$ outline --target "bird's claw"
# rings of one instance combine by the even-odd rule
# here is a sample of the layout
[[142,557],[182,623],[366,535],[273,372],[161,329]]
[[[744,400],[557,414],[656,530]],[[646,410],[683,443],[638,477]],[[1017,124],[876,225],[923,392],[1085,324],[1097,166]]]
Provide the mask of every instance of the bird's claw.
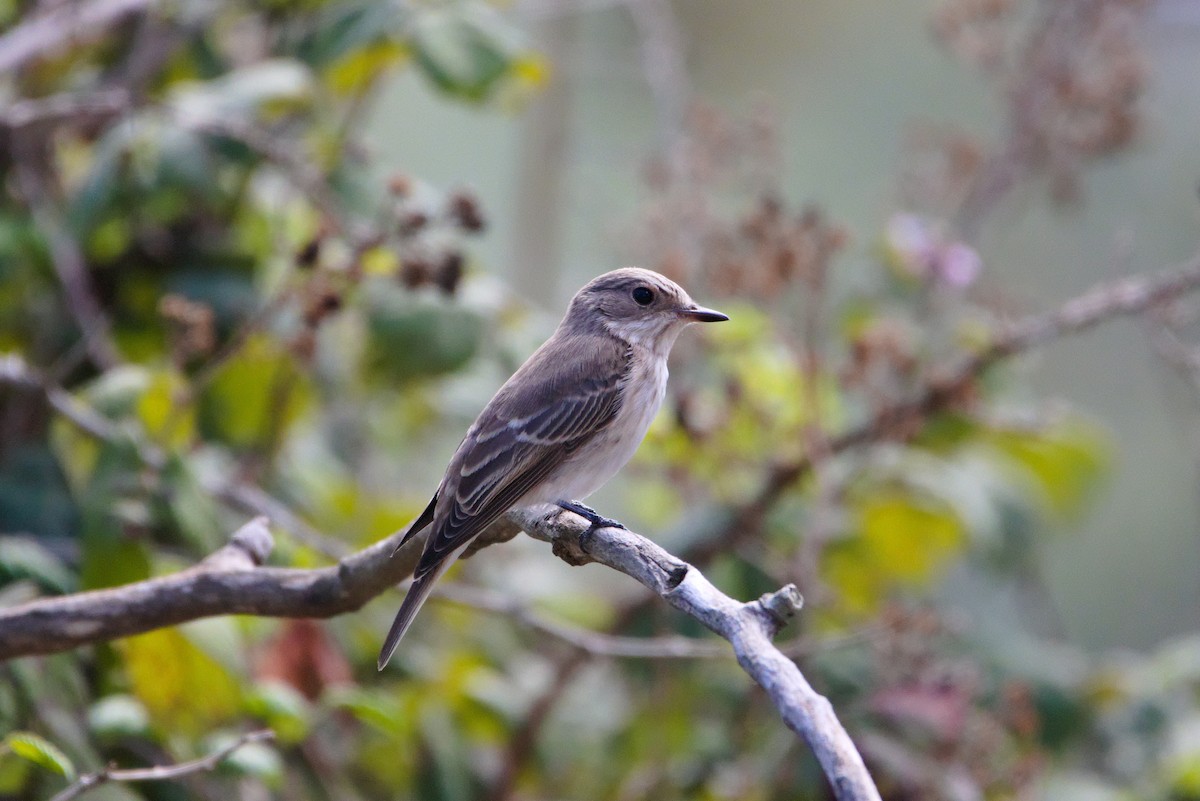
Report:
[[577,501],[560,500],[556,503],[560,508],[574,513],[589,521],[589,528],[581,534],[579,538],[580,548],[587,552],[587,542],[597,529],[612,528],[627,530],[623,524],[616,520],[601,515],[590,507]]

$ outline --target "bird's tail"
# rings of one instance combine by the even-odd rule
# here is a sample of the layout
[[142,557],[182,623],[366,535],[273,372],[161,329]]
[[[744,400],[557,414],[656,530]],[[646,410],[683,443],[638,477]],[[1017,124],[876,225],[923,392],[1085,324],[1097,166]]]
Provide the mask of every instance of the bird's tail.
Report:
[[396,649],[401,639],[413,622],[417,613],[428,597],[438,576],[443,571],[439,570],[414,581],[399,609],[380,651],[377,664],[379,671],[384,668]]
[[418,612],[431,593],[437,580],[456,560],[468,543],[466,543],[451,553],[432,569],[415,580],[409,589],[403,601],[381,648],[376,667],[381,670],[386,666],[403,636],[409,628]]

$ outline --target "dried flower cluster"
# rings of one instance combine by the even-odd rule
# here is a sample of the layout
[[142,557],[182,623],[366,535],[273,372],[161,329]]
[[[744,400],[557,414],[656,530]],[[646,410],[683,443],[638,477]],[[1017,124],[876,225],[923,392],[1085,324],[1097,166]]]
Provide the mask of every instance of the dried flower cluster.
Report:
[[1059,0],[1046,4],[1045,18],[1023,50],[1021,70],[1014,77],[1009,94],[1014,119],[1034,166],[1048,170],[1057,197],[1065,199],[1075,195],[1077,171],[1084,161],[1113,153],[1132,142],[1138,128],[1137,102],[1145,85],[1146,67],[1137,38],[1139,13],[1150,5],[1144,0]]
[[487,227],[480,202],[474,195],[463,189],[456,190],[444,197],[431,198],[407,176],[394,176],[388,184],[393,199],[392,212],[397,221],[395,246],[400,257],[399,279],[409,290],[429,285],[435,286],[448,295],[454,294],[463,275],[465,259],[459,244],[459,236],[479,234]]
[[937,38],[957,57],[963,61],[986,70],[1002,67],[1009,55],[1012,14],[1017,5],[1017,0],[952,0],[943,4],[933,15],[933,29]]
[[216,335],[214,325],[214,313],[210,307],[200,302],[190,300],[180,295],[171,293],[163,296],[158,305],[159,314],[167,325],[168,345],[173,362],[181,367],[212,352],[216,343]]
[[300,248],[294,258],[303,278],[298,289],[303,327],[292,340],[292,350],[300,359],[311,360],[316,348],[316,332],[324,320],[342,308],[344,292],[361,281],[367,271],[364,265],[371,253],[387,249],[392,257],[386,261],[396,280],[409,290],[434,286],[446,295],[454,295],[464,274],[465,258],[461,245],[463,236],[477,234],[485,229],[486,223],[480,202],[473,194],[461,189],[443,196],[401,174],[389,178],[387,186],[391,201],[383,210],[385,219],[376,231],[362,238],[347,254],[344,248],[333,246],[333,226],[322,226],[313,237]]
[[[909,188],[941,185],[946,191],[937,206],[956,205],[962,228],[973,229],[982,215],[1024,175],[1040,174],[1049,178],[1053,198],[1065,202],[1078,196],[1078,173],[1087,162],[1110,155],[1130,145],[1139,130],[1139,100],[1146,82],[1146,64],[1138,36],[1141,19],[1150,2],[1141,0],[1025,0],[1034,7],[1026,14],[1017,0],[947,0],[934,15],[933,30],[938,40],[957,57],[982,70],[1006,109],[1008,124],[1005,140],[987,149],[961,134],[918,139],[915,150],[946,149],[939,180],[908,180]],[[915,159],[919,164],[931,161],[927,153]],[[925,190],[919,200],[929,201],[931,193]],[[977,158],[976,151],[990,153],[986,159]]]
[[[704,293],[717,295],[749,290],[757,297],[778,288],[775,284],[792,278],[811,267],[800,262],[812,253],[812,243],[783,242],[793,236],[780,203],[776,201],[779,159],[777,124],[766,106],[758,108],[747,123],[739,125],[709,107],[697,106],[690,110],[683,133],[667,152],[647,165],[645,181],[650,194],[629,237],[633,261],[649,266]],[[753,205],[753,211],[743,220],[731,219],[724,204]],[[778,247],[795,246],[793,253],[780,253]]]

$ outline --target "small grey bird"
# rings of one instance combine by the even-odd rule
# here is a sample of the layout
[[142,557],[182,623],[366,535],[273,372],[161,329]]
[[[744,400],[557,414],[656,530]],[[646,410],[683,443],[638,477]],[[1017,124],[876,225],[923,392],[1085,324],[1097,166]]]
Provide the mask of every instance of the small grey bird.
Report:
[[587,518],[593,528],[621,525],[601,516],[579,502],[609,480],[634,454],[663,401],[668,374],[667,356],[679,333],[688,323],[725,321],[726,314],[698,306],[680,286],[655,271],[626,267],[595,278],[576,294],[556,331],[499,390],[472,425],[454,455],[430,504],[411,526],[397,549],[427,526],[432,528],[414,572],[414,579],[381,649],[377,666],[384,667],[437,580],[476,536],[511,508],[552,502]]

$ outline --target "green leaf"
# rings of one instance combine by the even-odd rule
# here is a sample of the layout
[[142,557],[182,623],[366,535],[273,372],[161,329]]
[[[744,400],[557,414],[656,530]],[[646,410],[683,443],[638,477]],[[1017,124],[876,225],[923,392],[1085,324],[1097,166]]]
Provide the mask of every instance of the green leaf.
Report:
[[312,393],[306,376],[299,371],[289,353],[267,336],[257,336],[249,339],[233,358],[229,359],[202,395],[200,403],[201,428],[207,434],[239,447],[263,446],[275,434],[282,433],[308,406]]
[[828,546],[822,556],[822,572],[826,581],[839,591],[842,610],[854,618],[873,613],[893,589],[904,586],[922,586],[928,584],[967,541],[963,524],[948,505],[930,498],[889,488],[862,493],[855,506],[853,535]]
[[71,572],[63,565],[62,561],[33,538],[9,535],[0,538],[0,584],[23,579],[32,579],[44,588],[57,593],[67,593],[76,589],[76,581]]
[[89,727],[95,736],[102,740],[109,740],[146,735],[150,729],[150,720],[146,707],[134,695],[118,694],[105,697],[97,701],[88,711],[87,715]]
[[409,12],[405,6],[383,0],[368,0],[367,2],[337,3],[321,15],[311,34],[304,38],[297,47],[297,55],[315,69],[324,69],[353,56],[355,53],[399,36],[409,17]]
[[186,383],[179,374],[171,370],[154,370],[148,374],[145,389],[137,400],[135,411],[143,429],[156,441],[171,449],[180,449],[190,443],[195,431],[195,412],[190,405],[178,408],[178,401],[185,391]]
[[107,370],[81,392],[83,401],[111,420],[117,420],[134,415],[142,395],[149,389],[152,379],[152,372],[145,367],[134,365],[123,365]]
[[79,529],[78,513],[73,503],[69,488],[69,480],[65,482],[61,465],[50,450],[40,443],[15,443],[5,444],[3,456],[0,461],[0,528],[8,532],[18,532],[57,537],[72,537]]
[[392,41],[382,41],[350,53],[329,67],[325,74],[325,82],[335,92],[345,95],[355,94],[364,90],[385,70],[401,62],[409,52],[403,45]]
[[[90,590],[122,585],[150,578],[150,555],[147,546],[142,542],[124,537],[118,522],[105,515],[106,519],[85,520],[84,555],[80,575],[81,588]],[[86,517],[99,518],[104,512],[90,512]]]
[[[226,757],[218,766],[219,772],[256,778],[272,787],[278,787],[282,784],[283,763],[276,749],[267,743],[251,742],[242,745]],[[236,740],[236,736],[231,734],[224,734],[210,738],[208,747],[210,751],[216,751],[229,745]]]
[[201,552],[210,552],[224,544],[226,532],[219,515],[218,506],[211,493],[205,489],[195,471],[194,456],[187,458],[173,456],[168,462],[162,474],[166,499],[166,513],[184,538]]
[[132,127],[121,123],[108,129],[90,153],[88,164],[89,168],[76,189],[70,196],[67,209],[67,220],[77,235],[81,238],[102,220],[110,217],[109,213],[117,204],[126,168],[126,159]]
[[868,499],[858,510],[859,524],[864,547],[870,551],[873,559],[886,574],[902,582],[918,584],[928,581],[934,569],[963,544],[965,537],[960,523],[951,509],[944,505],[898,493],[885,493]]
[[230,72],[212,81],[182,84],[175,88],[170,101],[182,114],[194,119],[219,121],[233,117],[273,117],[279,114],[307,109],[312,104],[314,87],[311,73],[304,64],[294,60],[274,59],[255,63]]
[[0,744],[0,750],[6,750],[32,763],[61,775],[69,781],[73,781],[76,773],[73,763],[56,745],[35,734],[24,730],[8,734]]
[[393,735],[407,734],[415,726],[409,711],[394,694],[348,686],[331,687],[323,701],[334,709],[343,709],[349,712],[359,721],[374,728],[383,733]]
[[444,302],[414,297],[398,290],[389,290],[379,286],[380,291],[373,291],[367,296],[369,341],[367,355],[369,369],[382,373],[388,381],[401,383],[415,379],[443,374],[460,369],[477,353],[484,333],[484,320],[474,311]]
[[249,713],[259,718],[275,732],[280,743],[294,743],[302,741],[308,734],[311,727],[312,708],[304,697],[290,685],[275,680],[258,686],[246,699],[246,708]]
[[482,4],[471,3],[420,11],[413,26],[413,46],[418,65],[438,88],[449,94],[473,101],[481,101],[487,98],[516,61],[518,52],[512,32],[494,10]]

